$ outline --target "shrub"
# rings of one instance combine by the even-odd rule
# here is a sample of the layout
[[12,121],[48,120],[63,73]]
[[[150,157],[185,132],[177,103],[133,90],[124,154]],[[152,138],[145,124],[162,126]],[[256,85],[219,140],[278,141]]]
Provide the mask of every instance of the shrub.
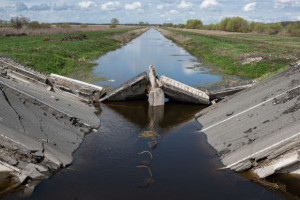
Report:
[[186,28],[189,29],[201,29],[203,26],[203,24],[201,20],[193,19],[192,20],[188,20],[186,24]]
[[36,21],[32,21],[34,22],[31,22],[28,24],[27,25],[28,28],[33,29],[42,29],[45,28],[43,29],[50,28],[51,28],[51,25],[50,24],[42,23],[40,25],[40,23]]
[[87,25],[85,24],[80,24],[80,27],[83,28],[87,28]]
[[300,36],[300,24],[298,23],[293,23],[295,24],[291,24],[287,25],[285,29],[287,33],[288,33],[292,36]]
[[185,28],[185,24],[178,24],[178,28]]
[[173,27],[174,26],[173,23],[165,23],[164,22],[163,27]]
[[70,24],[66,23],[64,23],[60,25],[60,27],[65,28],[70,28],[71,27]]
[[19,29],[23,27],[24,25],[28,24],[30,20],[29,19],[29,18],[21,16],[17,17],[12,17],[10,21],[11,25],[16,28]]

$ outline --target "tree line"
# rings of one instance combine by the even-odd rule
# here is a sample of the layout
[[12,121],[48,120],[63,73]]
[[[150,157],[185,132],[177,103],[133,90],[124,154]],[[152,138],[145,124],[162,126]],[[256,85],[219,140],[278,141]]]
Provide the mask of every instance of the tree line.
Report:
[[294,36],[300,36],[300,21],[290,22],[267,23],[257,22],[253,22],[255,21],[250,22],[240,17],[234,17],[230,18],[225,18],[218,23],[214,24],[204,25],[201,20],[195,19],[188,20],[186,24],[182,24],[164,23],[163,26],[166,27],[182,28],[191,29],[213,30],[217,30],[231,32],[240,32],[244,33],[253,32],[264,33],[268,34],[273,35],[281,33],[285,33]]

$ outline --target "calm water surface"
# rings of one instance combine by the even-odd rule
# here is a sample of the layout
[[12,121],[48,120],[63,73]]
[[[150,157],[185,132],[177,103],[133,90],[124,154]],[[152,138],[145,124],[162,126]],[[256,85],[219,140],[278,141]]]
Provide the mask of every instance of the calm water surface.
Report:
[[[198,133],[199,125],[194,119],[194,115],[201,110],[201,106],[178,104],[167,102],[164,108],[151,109],[146,102],[127,102],[125,103],[101,104],[99,117],[101,121],[101,126],[99,130],[86,136],[84,142],[76,153],[74,163],[69,167],[59,172],[47,180],[38,185],[29,199],[98,199],[111,200],[120,199],[124,200],[143,199],[159,200],[170,199],[280,199],[276,195],[230,171],[217,169],[222,167],[214,152],[206,142],[206,137]],[[107,77],[107,81],[96,82],[100,85],[116,86],[134,76],[147,69],[151,63],[155,66],[159,75],[165,74],[175,79],[191,85],[200,85],[213,84],[221,81],[225,77],[217,74],[209,74],[211,69],[203,65],[184,50],[165,38],[158,31],[150,30],[121,49],[111,52],[97,60],[98,66],[94,69],[96,75]],[[159,135],[154,138],[142,138],[140,133],[147,130],[155,130]],[[24,198],[20,192],[9,197],[8,199]],[[139,154],[144,151],[149,151],[154,158],[151,162],[149,152]]]

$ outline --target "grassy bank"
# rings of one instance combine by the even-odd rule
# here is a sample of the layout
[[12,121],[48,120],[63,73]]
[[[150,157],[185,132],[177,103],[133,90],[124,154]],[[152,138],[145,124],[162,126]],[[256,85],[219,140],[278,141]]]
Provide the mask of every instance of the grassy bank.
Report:
[[[167,37],[185,48],[195,56],[203,60],[205,64],[215,65],[221,68],[224,73],[261,80],[289,67],[290,63],[300,60],[300,37],[289,37],[251,34],[231,33],[216,31],[197,30],[177,29],[166,29],[172,34],[163,34]],[[186,38],[190,40],[178,40],[173,34]]]
[[6,38],[4,37],[0,38],[0,54],[9,56],[24,64],[46,73],[54,73],[62,75],[71,75],[76,78],[85,79],[80,77],[82,73],[90,70],[94,64],[90,62],[109,51],[120,48],[124,40],[128,41],[136,37],[144,31],[136,28],[127,28],[125,29],[121,29],[107,30],[95,32],[89,32],[79,33],[87,36],[81,40],[77,39],[61,40],[64,38],[73,38],[70,36],[76,36],[80,34],[76,33],[60,35],[38,36],[12,37]]

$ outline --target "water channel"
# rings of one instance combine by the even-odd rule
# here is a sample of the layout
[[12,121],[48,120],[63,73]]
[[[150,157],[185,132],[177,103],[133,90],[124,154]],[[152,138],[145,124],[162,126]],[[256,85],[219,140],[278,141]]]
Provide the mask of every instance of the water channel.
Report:
[[[20,192],[11,195],[7,199],[103,199],[107,200],[122,199],[150,199],[161,200],[170,199],[174,200],[179,199],[281,199],[277,195],[257,185],[235,173],[225,170],[217,170],[222,166],[212,148],[207,144],[205,135],[197,133],[200,125],[194,121],[194,115],[203,108],[199,106],[167,102],[164,108],[154,110],[149,108],[147,102],[126,102],[122,103],[101,104],[99,116],[102,125],[98,131],[88,134],[81,146],[74,155],[74,161],[71,166],[59,172],[47,180],[39,184],[31,195],[27,198]],[[165,38],[157,30],[151,29],[125,46],[115,51],[108,53],[96,61],[97,65],[94,69],[94,73],[100,77],[106,77],[106,79],[95,83],[109,87],[114,87],[147,69],[150,64],[154,64],[158,75],[164,75],[193,86],[203,86],[218,83],[224,80],[237,80],[237,77],[224,76],[217,73],[212,67],[204,65],[182,48]],[[159,135],[154,137],[157,144],[153,145],[154,139],[140,137],[141,132],[154,129]],[[154,158],[151,162],[149,151]]]

